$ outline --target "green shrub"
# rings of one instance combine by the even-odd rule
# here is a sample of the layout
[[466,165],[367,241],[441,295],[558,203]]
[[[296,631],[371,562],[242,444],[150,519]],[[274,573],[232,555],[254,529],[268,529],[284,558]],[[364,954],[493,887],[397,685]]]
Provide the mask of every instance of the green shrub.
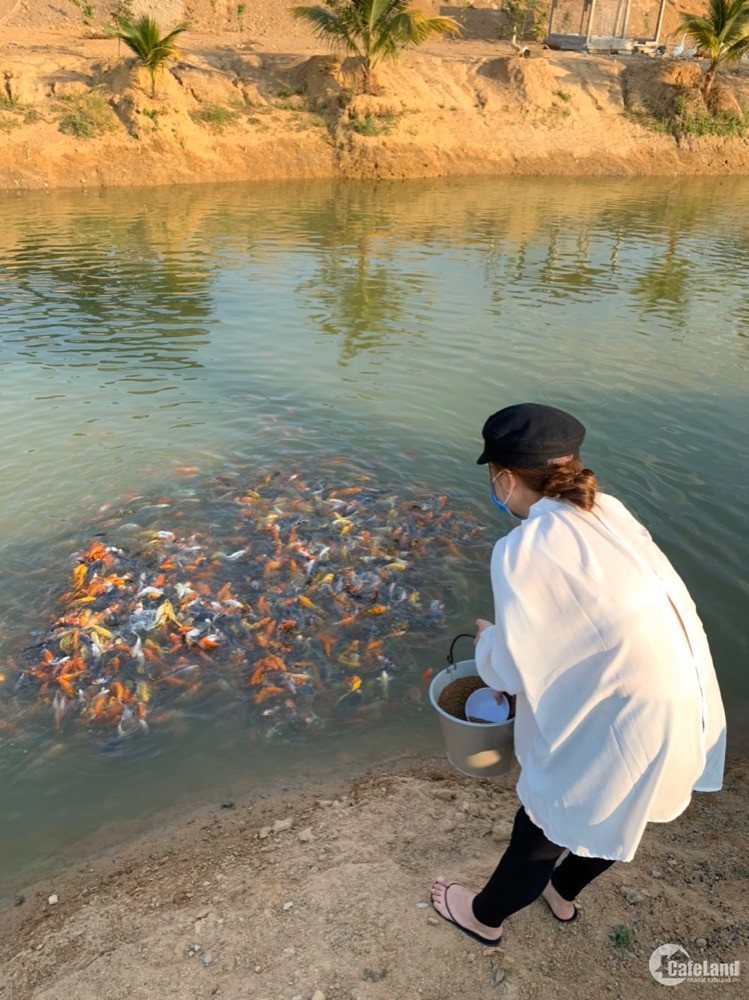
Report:
[[665,115],[652,105],[648,105],[642,110],[624,112],[628,119],[650,130],[663,134],[671,134],[675,139],[679,140],[687,136],[698,136],[740,137],[746,135],[749,124],[749,116],[745,115],[713,115],[707,111],[689,112],[684,97],[676,101],[673,114]]
[[70,0],[79,11],[83,20],[84,24],[89,25],[93,23],[95,12],[93,5],[85,0]]
[[208,127],[217,132],[222,132],[227,125],[237,119],[238,113],[235,111],[218,104],[210,104],[190,113],[193,120]]
[[93,91],[82,95],[65,95],[59,98],[64,109],[59,125],[60,131],[78,138],[94,138],[116,129],[116,119],[104,95],[99,91]]
[[361,118],[355,118],[351,124],[351,129],[358,134],[371,137],[377,136],[391,133],[397,122],[397,118],[391,110],[382,116],[378,116],[373,114],[368,114]]
[[619,925],[610,932],[610,939],[612,944],[615,948],[632,951],[634,947],[634,943],[630,929],[624,925]]
[[743,136],[747,128],[747,115],[713,115],[707,111],[689,112],[683,99],[676,101],[675,113],[672,119],[672,132],[676,138],[689,135],[700,136],[710,135],[719,136]]
[[5,94],[0,94],[0,130],[7,132],[24,124],[28,124],[38,121],[40,117],[39,112],[32,106],[20,102],[15,98]]

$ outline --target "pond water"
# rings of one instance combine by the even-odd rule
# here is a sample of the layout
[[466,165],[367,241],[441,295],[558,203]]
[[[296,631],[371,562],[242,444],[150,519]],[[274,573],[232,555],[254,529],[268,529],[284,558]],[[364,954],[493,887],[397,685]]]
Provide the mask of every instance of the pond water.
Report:
[[[488,504],[486,471],[475,465],[483,419],[502,405],[530,398],[571,409],[589,428],[583,455],[607,491],[617,494],[649,528],[690,587],[708,632],[728,711],[731,750],[740,753],[749,700],[745,614],[749,438],[746,399],[749,352],[749,286],[747,282],[749,180],[556,181],[547,179],[387,184],[230,186],[98,193],[0,195],[0,392],[1,634],[0,814],[3,826],[0,884],[9,893],[45,867],[131,834],[195,804],[356,770],[392,754],[441,751],[420,675],[443,661],[450,638],[492,611],[486,564],[492,540],[513,526]],[[285,476],[334,459],[342,489],[372,472],[400,496],[445,495],[453,509],[487,527],[481,542],[421,586],[446,595],[444,620],[405,643],[401,670],[390,698],[363,711],[344,705],[312,733],[261,738],[242,713],[216,712],[206,699],[181,713],[182,725],[152,729],[108,753],[80,727],[55,728],[51,709],[27,718],[10,712],[22,650],[48,627],[57,596],[68,586],[72,557],[91,537],[101,507],[125,511],[127,496],[186,497],[185,466],[196,491],[235,474],[249,486],[270,468]],[[108,539],[117,542],[116,512],[107,525]]]

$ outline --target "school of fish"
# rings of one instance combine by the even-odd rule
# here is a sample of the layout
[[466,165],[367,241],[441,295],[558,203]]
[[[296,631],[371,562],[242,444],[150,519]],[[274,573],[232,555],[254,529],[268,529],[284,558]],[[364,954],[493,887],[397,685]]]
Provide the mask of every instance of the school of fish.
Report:
[[392,679],[399,675],[398,644],[434,632],[444,618],[441,560],[463,558],[484,530],[468,517],[451,512],[446,498],[429,495],[404,498],[377,485],[373,475],[349,474],[342,486],[343,464],[318,462],[306,471],[255,473],[251,489],[243,476],[218,476],[202,494],[193,491],[180,502],[172,498],[130,497],[122,512],[102,508],[102,530],[73,558],[69,580],[49,628],[25,650],[15,694],[34,701],[58,729],[73,724],[125,738],[167,720],[177,704],[219,690],[273,733],[321,725],[332,715],[368,701],[388,701]]

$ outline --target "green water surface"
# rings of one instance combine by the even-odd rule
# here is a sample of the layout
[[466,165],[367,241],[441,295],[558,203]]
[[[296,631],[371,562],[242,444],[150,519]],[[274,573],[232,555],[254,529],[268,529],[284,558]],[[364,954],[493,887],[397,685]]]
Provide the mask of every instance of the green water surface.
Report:
[[[486,470],[475,465],[484,417],[501,406],[528,399],[569,408],[589,427],[583,455],[606,489],[620,497],[646,525],[682,574],[705,622],[726,703],[731,749],[740,752],[747,715],[746,562],[749,326],[749,180],[483,180],[380,184],[298,184],[0,196],[0,511],[0,630],[6,659],[38,633],[96,510],[129,492],[169,494],[180,466],[197,466],[206,477],[249,467],[295,469],[323,454],[343,456],[342,473],[386,468],[395,489],[432,489],[487,526],[487,544],[513,526],[488,504]],[[437,730],[418,679],[425,667],[441,665],[449,638],[492,610],[486,560],[476,557],[450,579],[449,620],[413,648],[398,704],[336,724],[302,742],[251,740],[241,717],[215,717],[207,704],[178,727],[132,743],[125,752],[106,753],[41,719],[32,732],[0,731],[0,883],[11,891],[42,868],[155,823],[169,810],[356,769],[395,753],[441,752]]]

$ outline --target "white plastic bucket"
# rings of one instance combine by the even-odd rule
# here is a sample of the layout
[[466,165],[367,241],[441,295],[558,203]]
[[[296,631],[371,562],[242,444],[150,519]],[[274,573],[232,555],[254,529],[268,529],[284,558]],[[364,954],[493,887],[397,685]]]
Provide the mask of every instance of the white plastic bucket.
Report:
[[439,718],[442,735],[446,745],[448,760],[460,772],[471,777],[494,777],[507,773],[515,763],[514,748],[514,718],[498,723],[478,723],[461,720],[444,712],[438,705],[438,700],[444,688],[450,683],[460,678],[478,676],[475,660],[458,661],[434,676],[429,687],[429,698]]

